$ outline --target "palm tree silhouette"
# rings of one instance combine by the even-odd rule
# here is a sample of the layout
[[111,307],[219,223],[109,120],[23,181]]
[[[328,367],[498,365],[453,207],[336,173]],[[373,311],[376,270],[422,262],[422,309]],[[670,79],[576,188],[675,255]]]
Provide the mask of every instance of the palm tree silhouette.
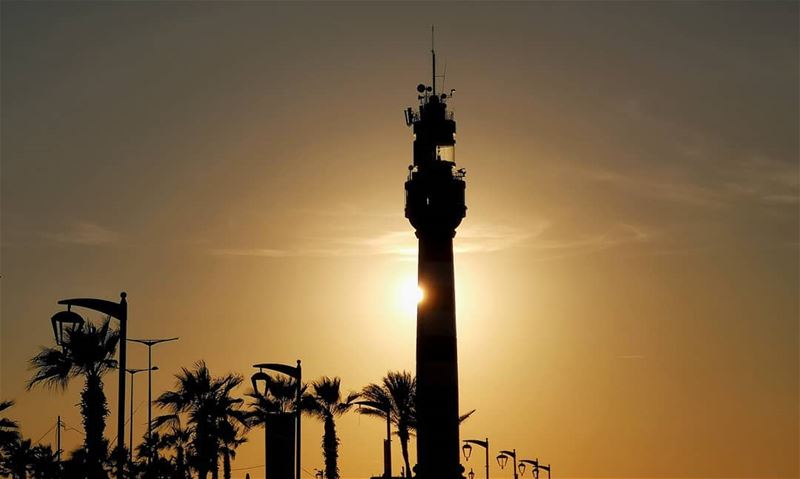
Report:
[[[405,469],[406,477],[412,477],[412,470],[410,466],[408,446],[410,438],[417,429],[416,398],[416,379],[409,371],[389,371],[380,384],[372,383],[363,388],[360,396],[363,400],[376,403],[382,407],[361,406],[358,411],[363,414],[380,417],[386,420],[386,406],[388,402],[390,414],[390,420],[397,429],[396,434],[400,440]],[[463,422],[473,414],[475,409],[459,417],[459,423]]]
[[[168,449],[173,450],[175,455],[173,459],[174,467],[172,479],[188,479],[189,475],[189,469],[188,465],[191,452],[191,447],[192,431],[188,428],[183,428],[179,421],[172,421],[168,430],[158,437],[160,440],[154,445],[157,451]],[[159,433],[154,433],[155,437]]]
[[59,469],[59,464],[57,460],[57,455],[52,449],[51,445],[40,445],[32,447],[32,458],[29,468],[30,474],[33,479],[49,479],[61,477]]
[[[0,455],[2,452],[3,448],[19,438],[19,426],[17,422],[5,417],[0,417]],[[0,402],[0,413],[1,413],[14,405],[14,401],[9,400]]]
[[306,413],[324,421],[324,430],[322,444],[325,463],[325,476],[329,479],[339,479],[338,460],[338,452],[339,440],[336,433],[335,424],[335,418],[342,415],[353,407],[355,402],[359,397],[359,393],[350,393],[346,398],[342,398],[340,388],[341,378],[323,377],[311,383],[309,392],[304,394],[302,400],[302,408]]
[[106,318],[99,327],[89,322],[80,327],[68,329],[61,347],[44,348],[30,360],[31,367],[35,372],[27,386],[28,391],[39,384],[49,388],[66,389],[71,379],[80,376],[84,377],[84,387],[81,393],[80,409],[85,433],[84,446],[86,457],[86,475],[90,478],[106,478],[102,463],[106,458],[108,445],[104,435],[106,417],[109,413],[106,397],[103,390],[102,377],[108,372],[116,368],[117,362],[114,357],[119,339],[118,331],[110,328],[110,318]]
[[[406,476],[411,478],[411,469],[409,459],[408,445],[412,432],[415,428],[416,422],[415,404],[416,384],[415,378],[408,371],[389,371],[380,384],[372,383],[363,388],[361,395],[362,399],[383,405],[389,403],[390,419],[397,429],[396,433],[400,440]],[[359,409],[359,413],[380,417],[386,419],[386,408],[381,409],[365,406]]]
[[166,392],[156,399],[156,405],[169,410],[173,413],[161,416],[154,420],[155,425],[168,424],[179,424],[180,414],[186,414],[191,433],[192,461],[200,479],[206,479],[210,471],[213,479],[217,479],[219,471],[218,458],[224,454],[225,439],[230,437],[231,428],[236,429],[239,425],[248,428],[246,411],[241,409],[242,399],[231,396],[232,391],[242,382],[242,376],[231,374],[220,377],[212,377],[204,361],[198,361],[192,370],[184,368],[177,376],[176,390]]
[[30,439],[24,439],[18,438],[5,446],[0,471],[5,477],[7,475],[15,479],[26,479],[31,466],[35,460],[34,452]]

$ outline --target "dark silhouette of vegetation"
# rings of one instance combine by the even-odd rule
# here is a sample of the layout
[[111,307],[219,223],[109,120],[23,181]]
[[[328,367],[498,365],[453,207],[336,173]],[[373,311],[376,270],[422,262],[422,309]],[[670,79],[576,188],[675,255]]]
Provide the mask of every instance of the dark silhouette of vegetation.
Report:
[[[19,426],[17,422],[5,417],[0,417],[0,454],[2,454],[3,449],[8,445],[19,438]],[[14,405],[14,402],[9,400],[0,402],[0,413],[2,413]]]
[[304,394],[302,400],[302,408],[304,412],[323,421],[324,429],[322,444],[325,466],[325,476],[329,479],[339,479],[338,456],[339,439],[336,434],[335,419],[351,409],[359,397],[359,393],[350,393],[343,399],[340,388],[341,378],[322,377],[310,384],[309,391]]
[[104,437],[106,417],[109,413],[103,387],[102,377],[116,367],[117,363],[114,357],[119,340],[119,332],[110,328],[110,318],[107,318],[98,326],[88,322],[81,327],[72,328],[67,330],[61,347],[43,348],[30,362],[32,368],[35,372],[27,387],[30,389],[40,384],[50,388],[65,389],[73,378],[83,376],[85,382],[81,395],[80,408],[85,434],[84,444],[86,476],[91,479],[107,477],[102,465],[107,457],[108,442]]
[[241,409],[242,399],[233,397],[232,393],[242,382],[242,376],[231,374],[220,377],[212,377],[204,361],[198,361],[192,370],[184,368],[177,376],[176,390],[164,393],[155,401],[157,405],[173,413],[157,417],[154,422],[157,427],[166,424],[175,426],[180,424],[180,415],[186,415],[192,453],[189,462],[198,473],[199,478],[206,479],[210,471],[213,479],[218,479],[220,456],[224,464],[230,460],[230,451],[243,442],[242,431],[249,427],[247,413]]
[[[361,395],[362,399],[380,404],[390,404],[390,420],[397,429],[396,433],[400,441],[405,468],[406,476],[411,478],[411,468],[409,458],[408,444],[416,423],[415,405],[416,379],[407,371],[397,372],[388,372],[380,384],[372,383],[363,388]],[[385,410],[366,406],[359,409],[359,413],[380,417],[386,419]]]

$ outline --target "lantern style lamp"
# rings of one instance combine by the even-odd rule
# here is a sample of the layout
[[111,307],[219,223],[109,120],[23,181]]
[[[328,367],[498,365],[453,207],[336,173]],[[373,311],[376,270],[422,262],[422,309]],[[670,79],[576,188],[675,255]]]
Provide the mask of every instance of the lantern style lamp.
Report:
[[55,339],[57,345],[63,346],[65,337],[64,334],[65,325],[74,329],[83,325],[85,321],[78,313],[72,312],[69,307],[66,311],[61,311],[52,316],[51,321]]

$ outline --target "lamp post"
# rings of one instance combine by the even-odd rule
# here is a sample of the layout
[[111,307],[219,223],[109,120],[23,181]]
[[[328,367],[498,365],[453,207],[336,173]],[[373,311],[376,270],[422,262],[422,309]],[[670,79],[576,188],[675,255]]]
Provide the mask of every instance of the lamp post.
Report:
[[[148,347],[148,352],[148,414],[147,437],[149,443],[151,439],[152,429],[152,371],[158,368],[153,369],[152,364],[152,347],[157,344],[178,340],[178,336],[173,338],[159,339],[128,339],[128,341],[142,344]],[[148,455],[148,463],[152,461],[153,450],[152,449]]]
[[[301,410],[302,388],[302,374],[301,361],[298,359],[295,366],[275,363],[262,363],[253,365],[254,368],[262,369],[266,369],[282,373],[295,379],[296,383],[296,398],[295,411],[296,415],[295,430],[295,437],[296,441],[295,450],[296,455],[295,460],[295,475],[294,479],[300,479],[301,467]],[[256,379],[253,379],[254,390],[256,383]],[[259,374],[257,372],[254,377]]]
[[107,300],[88,298],[78,298],[62,300],[57,303],[67,305],[69,313],[71,306],[82,307],[96,311],[117,319],[120,323],[120,331],[118,397],[117,446],[117,479],[123,479],[125,457],[124,453],[125,393],[125,382],[127,323],[127,296],[126,292],[120,292],[120,303],[115,303]]
[[484,448],[485,450],[485,461],[486,479],[489,479],[489,441],[487,437],[485,440],[468,439],[463,441],[465,443],[462,447],[462,451],[466,460],[469,461],[472,449],[472,444],[474,444]]
[[391,479],[391,403],[389,402],[384,403],[375,401],[364,400],[353,403],[359,406],[366,406],[383,412],[386,416],[386,431],[387,437],[384,443],[384,475],[385,479]]
[[529,463],[532,467],[531,472],[535,479],[538,479],[538,475],[539,465],[538,459],[531,460],[525,459],[519,460],[520,475],[524,475],[525,465]]
[[[538,467],[539,469],[543,469],[547,471],[547,478],[550,479],[551,469],[551,465],[549,464],[547,465],[539,465]],[[537,479],[538,479],[538,475],[537,474]]]
[[498,464],[503,470],[507,463],[510,456],[513,460],[513,469],[514,479],[518,479],[517,469],[517,465],[516,450],[512,449],[511,451],[505,450],[501,450],[496,459],[497,459]]
[[157,366],[153,367],[151,366],[147,368],[131,369],[131,368],[124,370],[131,375],[130,388],[130,416],[129,439],[129,462],[132,462],[133,450],[134,409],[134,375],[147,370],[149,374],[154,370],[158,370]]

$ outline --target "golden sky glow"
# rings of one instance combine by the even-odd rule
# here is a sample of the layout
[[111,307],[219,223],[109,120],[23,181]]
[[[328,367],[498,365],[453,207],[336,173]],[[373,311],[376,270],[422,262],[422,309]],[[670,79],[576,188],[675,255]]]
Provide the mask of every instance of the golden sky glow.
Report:
[[[378,380],[387,370],[414,369],[416,239],[403,214],[403,183],[411,157],[411,133],[403,124],[402,109],[415,102],[415,85],[429,77],[429,24],[437,23],[438,48],[458,124],[457,164],[467,169],[467,216],[455,240],[461,408],[478,410],[462,427],[462,437],[489,437],[493,444],[553,463],[556,477],[798,477],[798,290],[798,3],[741,2],[347,4],[199,3],[2,3],[2,306],[0,399],[16,399],[12,415],[33,440],[48,430],[58,413],[79,430],[76,381],[63,396],[40,389],[25,393],[26,361],[51,340],[49,320],[59,299],[81,296],[116,298],[121,290],[129,292],[131,337],[180,336],[179,342],[156,347],[155,393],[171,387],[178,368],[204,358],[214,373],[251,373],[251,363],[303,361],[307,376],[339,375],[348,391]],[[381,472],[381,421],[353,414],[340,419],[342,477],[363,478]],[[309,471],[321,466],[321,423],[306,419],[303,463]],[[233,468],[263,464],[263,435],[254,432],[240,449]],[[144,431],[146,389],[137,377],[137,430]],[[130,367],[144,367],[145,349],[131,345]],[[105,389],[114,415],[116,384],[108,378]],[[79,434],[65,432],[67,450],[79,444]],[[494,465],[493,477],[511,476]],[[483,466],[474,453],[468,468]]]

